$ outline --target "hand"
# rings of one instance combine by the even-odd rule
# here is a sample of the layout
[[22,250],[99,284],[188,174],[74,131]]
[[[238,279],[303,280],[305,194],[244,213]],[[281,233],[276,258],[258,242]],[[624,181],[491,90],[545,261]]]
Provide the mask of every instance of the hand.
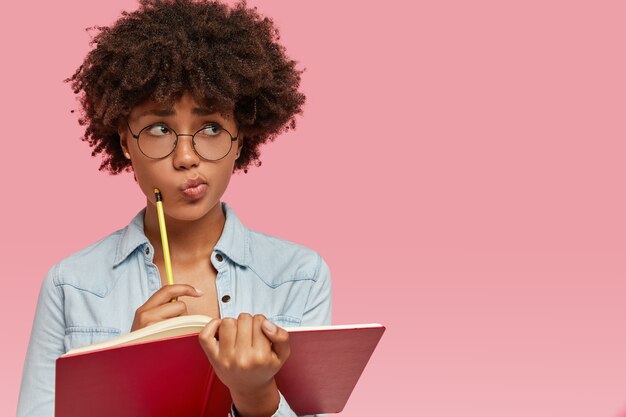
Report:
[[164,320],[170,318],[188,314],[186,304],[179,300],[171,302],[172,299],[183,296],[188,296],[199,297],[204,294],[190,285],[182,284],[165,285],[157,291],[141,306],[136,311],[131,330],[133,331]]
[[279,396],[274,377],[287,359],[290,353],[289,334],[268,320],[262,315],[252,316],[243,312],[238,318],[213,319],[199,334],[199,341],[220,380],[229,388],[233,402],[239,413],[244,417],[271,416],[278,409]]

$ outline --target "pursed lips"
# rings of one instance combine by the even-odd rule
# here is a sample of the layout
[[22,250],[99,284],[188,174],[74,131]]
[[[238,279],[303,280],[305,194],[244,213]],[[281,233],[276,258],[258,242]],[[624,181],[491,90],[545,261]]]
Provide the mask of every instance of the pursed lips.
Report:
[[195,177],[197,178],[189,179],[180,187],[181,191],[189,190],[189,189],[197,187],[202,184],[206,184],[206,181],[200,177]]

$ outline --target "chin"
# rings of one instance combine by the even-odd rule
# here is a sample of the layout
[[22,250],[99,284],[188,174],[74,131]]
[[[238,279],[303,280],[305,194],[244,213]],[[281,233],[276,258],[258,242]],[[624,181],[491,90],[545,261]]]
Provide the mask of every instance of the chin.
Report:
[[199,200],[195,202],[188,202],[179,205],[172,210],[172,207],[166,212],[168,216],[174,219],[182,221],[194,221],[202,219],[211,214],[211,213],[217,206],[221,206],[219,200],[216,202],[211,202]]

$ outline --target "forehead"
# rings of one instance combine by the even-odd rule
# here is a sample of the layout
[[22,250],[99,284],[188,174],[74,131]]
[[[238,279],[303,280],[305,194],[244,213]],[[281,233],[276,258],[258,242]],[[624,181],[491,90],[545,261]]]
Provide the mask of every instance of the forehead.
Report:
[[181,114],[190,114],[198,116],[217,115],[227,119],[232,117],[232,110],[224,108],[224,106],[218,106],[215,102],[208,99],[198,99],[187,93],[178,98],[165,101],[158,101],[153,98],[149,98],[139,103],[132,108],[129,118],[134,119],[138,119],[145,116],[151,115],[163,117],[169,117]]

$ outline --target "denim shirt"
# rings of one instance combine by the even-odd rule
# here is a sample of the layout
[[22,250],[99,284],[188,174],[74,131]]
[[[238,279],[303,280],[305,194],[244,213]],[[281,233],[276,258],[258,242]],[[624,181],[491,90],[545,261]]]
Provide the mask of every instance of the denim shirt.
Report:
[[[144,209],[125,227],[54,265],[47,274],[42,284],[24,367],[17,411],[17,416],[54,417],[55,360],[71,349],[107,340],[130,331],[136,310],[162,286],[158,269],[153,262],[154,249],[143,232]],[[263,314],[279,326],[305,326],[326,325],[331,323],[331,286],[328,266],[319,254],[308,248],[246,228],[239,220],[231,208],[221,203],[226,219],[222,233],[212,252],[210,260],[217,271],[216,284],[220,316],[237,318],[240,313]],[[296,416],[281,394],[279,408],[275,415],[281,417]]]

